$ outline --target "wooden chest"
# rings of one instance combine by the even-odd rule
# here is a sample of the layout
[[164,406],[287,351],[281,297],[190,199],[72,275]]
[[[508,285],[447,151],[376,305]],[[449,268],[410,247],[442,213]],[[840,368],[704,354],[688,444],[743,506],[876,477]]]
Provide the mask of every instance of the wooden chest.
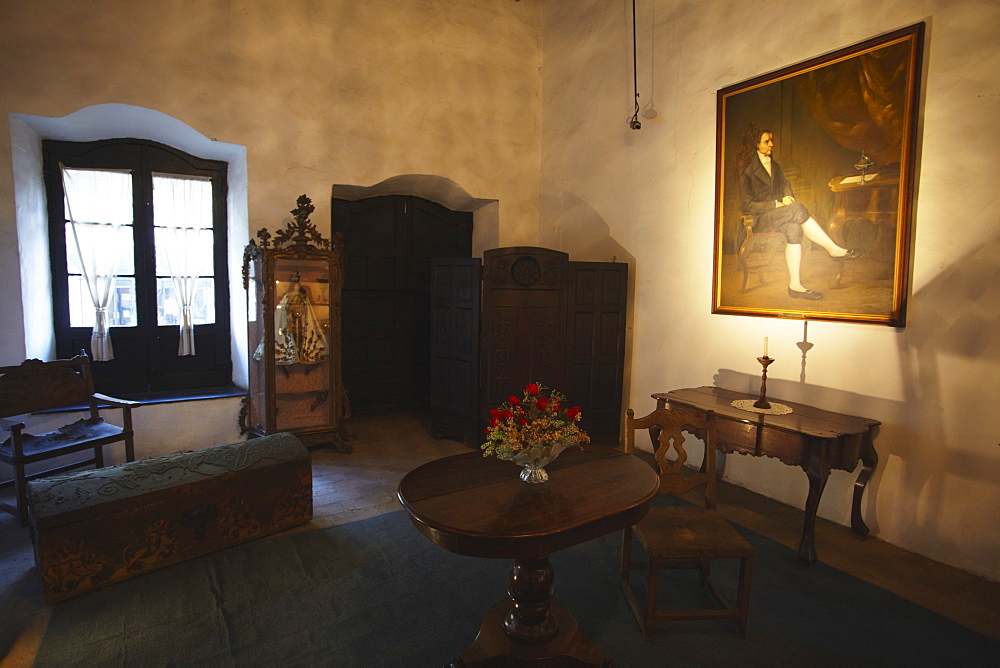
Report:
[[312,478],[310,453],[294,435],[281,433],[246,441],[183,452],[105,468],[55,476],[29,483],[29,510],[36,565],[41,576],[45,599],[48,604],[194,557],[271,534],[309,521],[312,517]]

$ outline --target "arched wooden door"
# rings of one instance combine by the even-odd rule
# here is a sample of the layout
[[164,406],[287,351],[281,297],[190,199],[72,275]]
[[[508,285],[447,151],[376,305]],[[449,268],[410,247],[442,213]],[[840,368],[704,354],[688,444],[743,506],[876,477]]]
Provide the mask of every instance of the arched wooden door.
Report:
[[342,309],[344,382],[353,411],[357,414],[428,408],[430,391],[431,291],[431,260],[437,258],[472,258],[472,212],[453,211],[433,202],[412,196],[390,195],[352,201],[334,198],[332,202],[332,233],[343,232],[345,248],[345,278]]

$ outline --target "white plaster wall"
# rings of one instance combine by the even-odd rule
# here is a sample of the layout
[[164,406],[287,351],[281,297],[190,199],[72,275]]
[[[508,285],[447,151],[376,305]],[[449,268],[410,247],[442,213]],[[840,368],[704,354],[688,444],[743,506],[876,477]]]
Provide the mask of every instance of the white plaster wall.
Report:
[[[995,44],[1000,4],[991,1],[845,0],[834,3],[793,0],[636,0],[640,105],[656,110],[637,132],[626,126],[633,107],[631,0],[549,0],[543,3],[543,103],[540,243],[588,260],[624,259],[632,264],[631,373],[626,402],[640,411],[652,408],[651,392],[710,384],[752,392],[759,390],[759,356],[766,335],[775,361],[768,375],[769,394],[883,421],[876,445],[882,459],[863,503],[865,520],[881,540],[1000,581],[1000,308],[1000,227],[997,216],[1000,132],[1000,52]],[[922,140],[907,328],[711,315],[716,96],[717,89],[920,21],[927,21]],[[725,478],[801,508],[807,491],[806,475],[772,460],[729,455]],[[818,515],[849,526],[851,488],[857,473],[834,471],[823,496]],[[802,369],[797,341],[814,343]]]
[[[490,245],[536,245],[540,140],[540,1],[454,0],[263,0],[256,2],[162,0],[151,2],[33,0],[0,3],[0,238],[0,364],[15,364],[52,343],[35,339],[47,307],[31,297],[48,286],[20,278],[25,265],[29,276],[45,274],[34,233],[43,234],[44,209],[36,186],[41,174],[14,173],[14,164],[39,167],[37,156],[11,155],[34,142],[22,119],[64,118],[82,109],[110,103],[159,112],[210,139],[246,149],[245,198],[230,202],[230,216],[249,221],[249,231],[284,228],[298,195],[309,194],[317,208],[311,219],[326,236],[330,227],[330,196],[333,185],[370,186],[401,175],[429,175],[450,180],[476,200],[500,202],[487,208]],[[234,441],[237,405],[233,400],[142,407],[136,414],[141,453],[147,456],[194,446],[197,434],[205,444]],[[230,239],[237,252],[250,238]]]

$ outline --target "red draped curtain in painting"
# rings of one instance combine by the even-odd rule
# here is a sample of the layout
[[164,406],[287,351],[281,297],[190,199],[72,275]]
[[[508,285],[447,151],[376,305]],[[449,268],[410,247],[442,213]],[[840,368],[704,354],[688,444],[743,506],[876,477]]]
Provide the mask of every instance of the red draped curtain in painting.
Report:
[[853,57],[831,65],[810,71],[794,79],[796,92],[808,107],[813,117],[832,138],[843,146],[859,153],[863,151],[874,160],[879,169],[899,164],[902,156],[903,129],[906,122],[906,91],[910,69],[908,41]]

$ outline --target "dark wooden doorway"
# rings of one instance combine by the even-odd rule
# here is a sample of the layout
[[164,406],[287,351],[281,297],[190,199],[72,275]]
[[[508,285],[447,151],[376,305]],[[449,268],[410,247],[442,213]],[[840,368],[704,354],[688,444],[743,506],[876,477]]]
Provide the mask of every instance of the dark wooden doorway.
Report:
[[332,233],[343,232],[345,247],[345,277],[342,312],[343,346],[343,378],[353,412],[359,415],[409,410],[426,411],[430,404],[431,260],[435,258],[472,258],[472,212],[453,211],[433,202],[415,196],[387,195],[353,201],[334,198],[332,202]]

